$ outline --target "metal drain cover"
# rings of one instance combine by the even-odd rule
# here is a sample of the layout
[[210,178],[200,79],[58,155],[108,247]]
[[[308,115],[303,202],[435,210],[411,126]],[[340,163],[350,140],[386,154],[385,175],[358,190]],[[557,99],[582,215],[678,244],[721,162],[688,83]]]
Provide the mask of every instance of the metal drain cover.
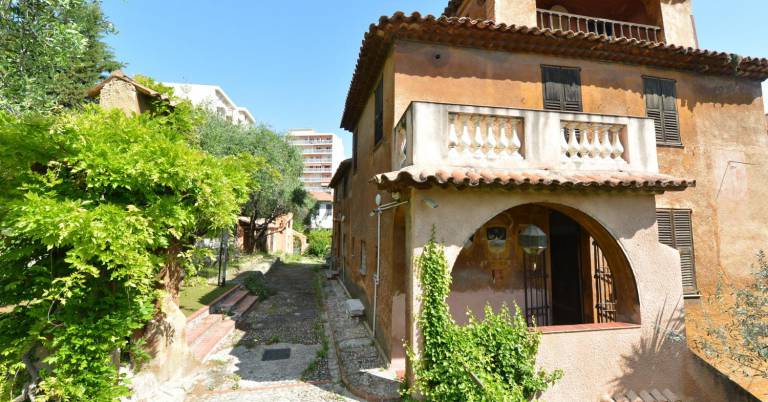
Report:
[[284,348],[280,349],[268,349],[263,352],[262,361],[268,361],[285,360],[290,358],[290,354],[291,350],[288,348]]

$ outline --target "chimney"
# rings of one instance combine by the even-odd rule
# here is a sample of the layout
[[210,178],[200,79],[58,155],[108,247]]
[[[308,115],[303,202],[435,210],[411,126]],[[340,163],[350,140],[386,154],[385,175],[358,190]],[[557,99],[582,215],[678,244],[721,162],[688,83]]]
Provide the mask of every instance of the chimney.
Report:
[[[492,19],[497,23],[502,23],[510,25],[533,27],[537,27],[536,16],[536,0],[478,0],[481,1],[487,1],[492,3],[492,10],[493,14],[490,19]],[[467,0],[470,1],[479,1],[477,0]]]

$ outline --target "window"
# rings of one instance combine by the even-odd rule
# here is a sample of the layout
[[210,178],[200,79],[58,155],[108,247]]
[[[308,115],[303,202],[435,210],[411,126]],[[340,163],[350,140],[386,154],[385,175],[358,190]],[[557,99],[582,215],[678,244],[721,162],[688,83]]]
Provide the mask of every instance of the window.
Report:
[[580,69],[568,67],[546,66],[542,66],[542,76],[544,92],[544,109],[551,110],[578,112],[582,112]]
[[680,135],[678,114],[676,102],[676,94],[675,81],[667,79],[663,79],[650,77],[643,77],[647,116],[655,121],[655,129],[657,144],[666,145],[682,145]]
[[375,116],[374,141],[374,145],[377,145],[383,138],[384,129],[383,128],[384,101],[383,86],[383,80],[380,80],[375,92]]
[[353,172],[356,172],[357,168],[358,140],[358,130],[354,130],[356,131],[353,134],[353,143],[352,158]]
[[361,240],[360,243],[360,262],[359,271],[361,275],[366,275],[367,271],[366,260],[366,256],[365,241]]
[[694,252],[692,225],[692,215],[691,210],[677,209],[657,209],[657,218],[659,230],[659,240],[661,243],[676,249],[680,252],[684,293],[687,295],[697,295],[698,291],[696,283]]

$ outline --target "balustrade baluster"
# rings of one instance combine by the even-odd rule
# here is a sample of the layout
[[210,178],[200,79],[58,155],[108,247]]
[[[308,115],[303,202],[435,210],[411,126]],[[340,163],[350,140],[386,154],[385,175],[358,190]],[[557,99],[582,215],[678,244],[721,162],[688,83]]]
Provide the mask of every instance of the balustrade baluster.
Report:
[[619,161],[622,157],[625,149],[621,141],[620,135],[621,127],[617,126],[611,126],[611,133],[613,138],[612,151],[611,157],[615,160]]
[[568,159],[568,150],[569,152],[568,137],[569,133],[571,130],[571,124],[566,122],[562,124],[562,131],[560,141],[561,155],[561,159],[566,160]]
[[573,124],[570,125],[569,134],[568,151],[570,159],[574,161],[578,160],[579,144],[577,140],[576,130],[578,125]]
[[462,156],[467,157],[471,156],[472,139],[469,133],[469,115],[460,115],[462,119],[461,152]]
[[603,150],[602,144],[600,142],[600,129],[603,128],[599,125],[592,125],[593,138],[591,144],[590,155],[590,159],[595,159],[595,160],[599,159],[600,155]]
[[483,149],[484,145],[484,141],[481,129],[481,118],[479,115],[475,117],[475,131],[473,148],[475,149],[474,156],[477,159],[482,159],[485,155]]
[[495,125],[497,119],[494,117],[488,117],[484,119],[486,123],[487,138],[486,142],[487,146],[487,158],[490,160],[496,160],[498,156],[497,141],[495,137],[494,125]]
[[600,154],[600,159],[605,160],[610,160],[611,152],[612,154],[613,148],[609,136],[609,127],[603,125],[602,130],[602,148]]
[[511,127],[511,132],[512,140],[511,144],[512,158],[516,160],[522,160],[523,158],[520,152],[522,145],[520,138],[518,127],[520,122],[518,119],[510,119]]
[[449,114],[449,133],[448,137],[449,157],[454,158],[458,156],[459,139],[457,134],[456,127],[456,121],[458,116],[455,114]]
[[499,149],[500,157],[504,160],[510,159],[511,155],[510,142],[507,133],[507,119],[505,118],[498,119],[499,131]]
[[579,128],[581,137],[581,140],[579,146],[579,157],[582,159],[588,159],[590,155],[592,147],[589,141],[589,125],[585,123],[583,124],[579,124]]

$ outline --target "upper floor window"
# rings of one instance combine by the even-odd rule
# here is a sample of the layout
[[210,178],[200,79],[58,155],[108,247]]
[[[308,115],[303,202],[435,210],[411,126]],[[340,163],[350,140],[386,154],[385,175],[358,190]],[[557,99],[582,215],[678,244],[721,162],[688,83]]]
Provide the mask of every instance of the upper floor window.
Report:
[[679,209],[657,209],[657,218],[659,234],[659,240],[661,243],[678,250],[680,254],[683,288],[685,295],[698,295],[696,280],[692,226],[692,214],[691,210]]
[[675,81],[671,80],[651,77],[643,77],[644,89],[647,117],[652,118],[655,123],[655,129],[657,144],[664,145],[682,145],[679,127],[679,121],[676,100],[676,92]]
[[359,272],[362,276],[367,274],[366,248],[365,241],[361,240],[360,243],[360,259]]
[[544,90],[544,109],[551,110],[578,112],[582,112],[581,84],[580,77],[580,69],[570,67],[548,66],[542,66],[542,78]]
[[352,160],[352,166],[353,172],[356,172],[357,168],[358,140],[358,130],[354,130],[356,131],[353,134],[353,139]]
[[374,145],[377,145],[383,138],[384,129],[383,126],[384,103],[383,84],[383,80],[380,80],[375,91],[375,111],[374,134]]

